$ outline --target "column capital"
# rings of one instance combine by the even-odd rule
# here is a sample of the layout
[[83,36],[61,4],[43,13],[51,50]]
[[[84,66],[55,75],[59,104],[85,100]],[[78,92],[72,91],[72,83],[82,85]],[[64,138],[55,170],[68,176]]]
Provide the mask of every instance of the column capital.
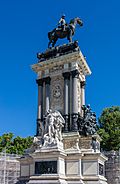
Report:
[[81,88],[85,88],[86,82],[87,81],[81,81],[80,84],[81,84]]
[[79,71],[77,70],[73,70],[72,72],[71,70],[72,78],[78,78],[79,76]]
[[43,79],[45,82],[45,84],[50,84],[51,78],[49,77],[47,77]]
[[65,72],[61,75],[63,75],[64,79],[70,79],[70,72]]
[[36,79],[36,84],[37,82],[38,86],[42,86],[43,84],[43,79]]

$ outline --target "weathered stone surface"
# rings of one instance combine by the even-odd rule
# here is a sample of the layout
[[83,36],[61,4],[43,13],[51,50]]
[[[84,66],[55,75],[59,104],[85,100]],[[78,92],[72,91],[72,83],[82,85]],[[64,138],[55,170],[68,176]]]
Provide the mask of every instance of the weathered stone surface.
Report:
[[108,159],[105,163],[105,175],[108,181],[108,184],[119,184],[120,182],[120,152],[118,151],[112,151],[110,152],[104,152],[104,153],[108,158]]
[[63,142],[64,148],[65,150],[70,149],[79,149],[79,139],[80,137],[78,132],[72,132],[70,133],[64,133],[63,136]]
[[90,136],[86,136],[88,137],[81,137],[80,141],[79,142],[79,147],[82,149],[91,149],[91,145],[92,137]]

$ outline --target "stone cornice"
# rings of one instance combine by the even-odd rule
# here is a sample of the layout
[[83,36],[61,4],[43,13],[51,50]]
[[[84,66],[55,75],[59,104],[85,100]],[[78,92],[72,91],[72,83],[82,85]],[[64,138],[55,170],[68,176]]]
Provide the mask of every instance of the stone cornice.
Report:
[[[103,154],[101,152],[94,152],[94,153],[88,152],[88,153],[83,153],[84,154],[84,157],[82,159],[84,160],[92,160],[93,159],[95,161],[96,159],[99,159],[102,160],[103,162],[107,160],[107,157]],[[93,158],[91,159],[91,158]]]
[[44,71],[48,69],[50,69],[57,65],[60,66],[58,65],[73,63],[77,63],[78,67],[80,67],[82,70],[85,76],[86,75],[90,75],[91,73],[91,71],[88,65],[87,64],[86,60],[85,60],[84,56],[83,56],[81,51],[77,51],[72,53],[71,53],[61,56],[57,57],[41,62],[34,64],[31,66],[33,70],[37,73],[40,71]]

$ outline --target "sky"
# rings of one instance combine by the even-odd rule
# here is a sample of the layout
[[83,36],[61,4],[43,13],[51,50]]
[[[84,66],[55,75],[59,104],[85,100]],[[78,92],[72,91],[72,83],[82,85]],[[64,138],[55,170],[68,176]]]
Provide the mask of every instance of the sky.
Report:
[[[57,26],[58,21],[63,13],[66,15],[66,21],[68,22],[75,17],[80,17],[83,21],[84,24],[82,28],[77,27],[75,37],[74,35],[73,40],[78,40],[81,51],[86,56],[87,62],[92,72],[92,74],[86,78],[86,104],[91,104],[92,110],[96,112],[98,118],[104,108],[114,106],[120,106],[120,0],[59,0],[46,0],[42,1],[38,0],[0,0],[0,135],[10,132],[14,133],[15,136],[19,136],[26,137],[35,135],[36,131],[37,105],[37,93],[36,74],[31,70],[31,65],[37,63],[36,53],[45,51],[47,49],[48,41],[47,33]],[[63,40],[58,40],[57,45],[69,42],[65,39]]]

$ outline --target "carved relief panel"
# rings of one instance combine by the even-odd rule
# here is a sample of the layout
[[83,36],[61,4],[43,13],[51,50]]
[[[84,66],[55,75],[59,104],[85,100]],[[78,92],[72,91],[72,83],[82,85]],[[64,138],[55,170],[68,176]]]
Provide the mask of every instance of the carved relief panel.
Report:
[[57,75],[59,76],[55,76],[51,77],[51,90],[50,88],[51,92],[51,99],[50,97],[51,101],[51,109],[61,111],[59,112],[63,113],[64,103],[64,77],[63,79],[62,75]]

